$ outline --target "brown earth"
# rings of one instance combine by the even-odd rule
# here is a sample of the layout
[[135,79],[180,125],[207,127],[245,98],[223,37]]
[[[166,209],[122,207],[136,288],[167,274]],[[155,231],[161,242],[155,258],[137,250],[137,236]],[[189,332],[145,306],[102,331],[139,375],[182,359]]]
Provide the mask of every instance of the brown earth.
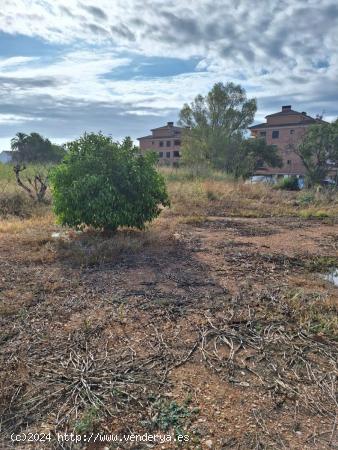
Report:
[[[337,446],[335,385],[337,354],[337,289],[318,274],[338,262],[338,228],[335,223],[294,218],[231,218],[211,216],[191,224],[176,223],[171,216],[160,219],[147,233],[120,231],[117,236],[100,236],[94,233],[77,234],[60,230],[51,220],[30,222],[29,228],[3,229],[0,238],[1,373],[0,378],[3,448],[24,448],[103,449],[105,445],[72,444],[67,443],[11,444],[9,435],[23,430],[38,432],[76,431],[80,433],[171,433],[175,431],[189,435],[190,440],[183,448],[196,449],[328,449]],[[148,444],[105,444],[107,448],[153,448]],[[178,444],[161,443],[154,448],[181,448]],[[62,233],[52,238],[53,232]]]

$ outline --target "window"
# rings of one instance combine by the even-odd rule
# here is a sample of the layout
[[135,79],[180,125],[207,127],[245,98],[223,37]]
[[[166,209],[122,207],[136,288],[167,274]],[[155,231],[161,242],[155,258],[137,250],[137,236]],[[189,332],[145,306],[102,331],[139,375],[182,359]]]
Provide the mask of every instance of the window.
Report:
[[174,151],[173,154],[174,157],[180,157],[180,152],[178,151]]
[[174,131],[174,132],[175,135],[179,135],[180,133],[180,131]]
[[159,144],[160,147],[163,147],[164,146],[164,142],[162,141],[160,141]]
[[272,130],[272,138],[275,139],[279,138],[279,132],[278,130],[274,130],[273,132]]
[[152,141],[152,145],[154,145],[154,141]]
[[294,129],[291,129],[290,132],[290,134],[294,134]]
[[171,146],[171,141],[166,141],[166,146],[169,147]]
[[261,133],[260,131],[260,136],[265,137],[266,135],[266,131],[262,131]]
[[159,157],[162,158],[163,156],[163,152],[159,152]]
[[181,141],[179,140],[175,140],[174,143],[175,146],[180,146],[181,145]]
[[170,152],[166,152],[166,157],[169,158],[170,158]]
[[291,162],[291,160],[287,160],[287,164],[290,165],[291,165],[292,160]]

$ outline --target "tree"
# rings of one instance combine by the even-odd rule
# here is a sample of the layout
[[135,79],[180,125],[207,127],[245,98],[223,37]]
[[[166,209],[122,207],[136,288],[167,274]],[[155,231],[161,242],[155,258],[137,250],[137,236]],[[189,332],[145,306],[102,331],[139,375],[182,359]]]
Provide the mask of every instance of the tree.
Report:
[[330,169],[338,165],[338,118],[335,122],[331,123],[314,124],[309,127],[300,144],[296,147],[294,149],[301,159],[306,169],[306,181],[308,186],[310,187],[320,183],[321,181],[325,179],[330,171]]
[[127,138],[121,143],[113,142],[111,138],[103,135],[91,133],[67,144],[67,154],[62,162],[52,170],[50,177],[51,181],[54,207],[55,212],[62,224],[80,228],[86,225],[96,228],[115,231],[119,226],[137,227],[142,230],[146,222],[150,221],[159,215],[161,211],[161,206],[168,206],[169,202],[164,179],[154,168],[157,158],[154,152],[139,156],[139,149],[133,145],[131,139]]
[[256,171],[264,165],[267,165],[271,167],[282,167],[283,163],[281,156],[279,154],[277,146],[266,144],[265,139],[255,138],[251,138],[249,139],[245,139],[238,142],[234,141],[228,149],[229,158],[228,160],[227,171],[233,174],[237,178],[241,177],[246,178],[253,176]]
[[17,163],[39,162],[59,162],[64,157],[65,153],[64,148],[51,143],[49,139],[45,139],[39,134],[34,132],[29,135],[22,133],[17,133],[15,137],[11,141],[11,148],[15,151],[14,158]]
[[11,146],[12,150],[17,152],[21,154],[23,154],[24,151],[26,146],[26,141],[28,136],[24,133],[18,132],[14,138],[12,138],[11,142]]
[[231,151],[234,143],[239,143],[244,138],[244,134],[247,128],[252,122],[257,108],[255,99],[247,99],[245,91],[241,86],[233,83],[217,83],[206,96],[198,95],[190,105],[185,104],[180,113],[180,124],[186,127],[183,137],[183,160],[189,163],[208,163],[215,167],[228,170]]
[[36,200],[38,202],[44,202],[46,193],[48,186],[48,169],[47,172],[41,168],[35,167],[33,176],[26,176],[26,180],[22,180],[21,173],[26,170],[26,166],[18,164],[14,166],[13,171],[14,171],[17,183],[29,196],[32,200]]

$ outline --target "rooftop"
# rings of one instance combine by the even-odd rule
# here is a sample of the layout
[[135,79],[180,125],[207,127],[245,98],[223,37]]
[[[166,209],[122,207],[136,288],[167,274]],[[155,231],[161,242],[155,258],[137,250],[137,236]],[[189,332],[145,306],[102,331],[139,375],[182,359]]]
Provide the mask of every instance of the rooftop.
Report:
[[179,127],[174,125],[174,122],[167,122],[167,125],[160,127],[156,127],[158,128],[151,129],[151,131],[167,129],[171,129],[173,130],[180,131],[184,128],[183,127]]
[[164,126],[158,127],[150,130],[153,132],[159,130],[168,130],[168,134],[169,135],[154,136],[153,134],[137,138],[138,140],[145,139],[162,139],[171,138],[175,137],[171,134],[169,134],[172,131],[176,132],[180,132],[184,129],[183,127],[179,127],[174,125],[174,122],[166,122],[168,123]]
[[266,116],[265,117],[265,118],[272,117],[288,115],[303,115],[304,117],[312,119],[310,116],[308,116],[306,112],[300,112],[293,110],[291,105],[284,105],[283,107],[282,105],[282,110],[276,113],[270,114]]
[[291,105],[283,105],[281,111],[265,116],[266,119],[273,117],[293,116],[302,116],[301,122],[297,121],[293,122],[289,122],[281,124],[268,124],[267,122],[255,125],[248,127],[250,129],[269,128],[295,126],[299,126],[308,125],[316,123],[324,123],[326,122],[319,118],[314,118],[310,116],[305,112],[301,112],[293,110]]
[[249,129],[268,128],[284,127],[295,126],[299,126],[308,125],[320,122],[322,123],[323,121],[316,120],[316,119],[311,118],[305,120],[301,122],[291,122],[280,124],[267,124],[266,122],[248,127]]

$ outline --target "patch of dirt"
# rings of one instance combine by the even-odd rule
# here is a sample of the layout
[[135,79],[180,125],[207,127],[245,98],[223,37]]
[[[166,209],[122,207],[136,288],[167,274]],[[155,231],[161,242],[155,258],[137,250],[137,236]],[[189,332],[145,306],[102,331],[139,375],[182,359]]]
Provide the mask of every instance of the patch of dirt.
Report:
[[276,226],[271,227],[261,221],[257,220],[253,220],[249,221],[246,219],[231,218],[233,219],[226,218],[210,217],[204,222],[199,225],[202,228],[210,230],[230,230],[234,235],[245,236],[269,236],[279,232],[277,228],[276,230]]
[[[88,427],[86,432],[127,433],[174,433],[175,427],[190,435],[190,442],[183,448],[198,449],[211,448],[262,449],[327,449],[335,445],[335,411],[337,406],[334,396],[337,354],[334,318],[337,307],[337,288],[315,278],[305,267],[306,260],[320,256],[337,257],[336,243],[338,232],[336,225],[290,219],[228,219],[212,217],[202,225],[179,225],[162,246],[154,239],[136,248],[119,249],[119,256],[105,252],[104,262],[78,265],[66,258],[64,250],[50,236],[54,225],[20,236],[1,235],[0,248],[1,367],[0,384],[3,448],[37,448],[32,445],[10,444],[8,435],[12,432],[71,431],[80,425]],[[54,442],[38,448],[72,449],[95,448],[84,444],[58,444]],[[160,398],[168,406],[164,419],[156,408]],[[89,409],[95,406],[96,416],[89,424],[84,419]],[[126,443],[123,447],[111,444],[110,448],[145,448]],[[178,448],[169,444],[159,444],[153,448]],[[66,247],[70,260],[72,247]]]

